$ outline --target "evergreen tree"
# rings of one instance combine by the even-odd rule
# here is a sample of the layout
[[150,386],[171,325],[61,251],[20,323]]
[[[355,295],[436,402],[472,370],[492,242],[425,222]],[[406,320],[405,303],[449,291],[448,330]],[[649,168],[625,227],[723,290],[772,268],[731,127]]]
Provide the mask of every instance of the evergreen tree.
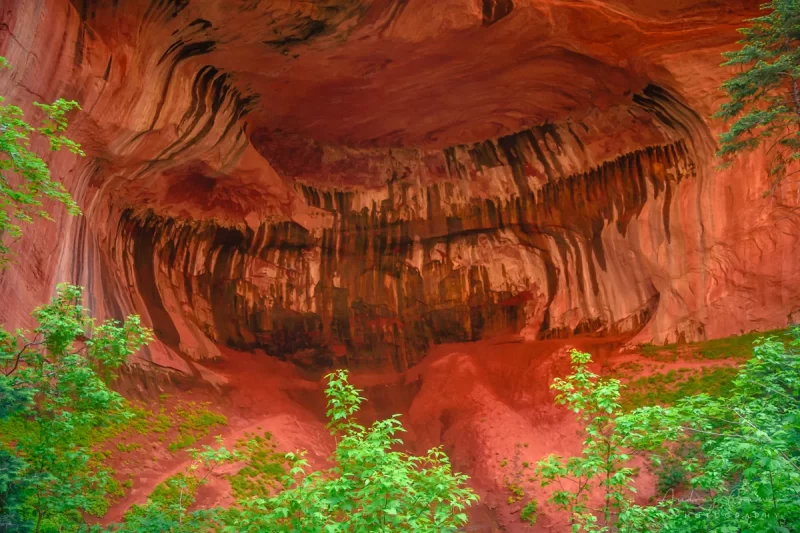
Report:
[[723,54],[726,59],[722,66],[744,68],[741,72],[725,82],[722,87],[729,99],[719,109],[714,117],[728,120],[735,119],[729,130],[721,135],[718,154],[726,166],[738,154],[766,144],[770,161],[768,171],[772,181],[772,189],[784,178],[800,172],[800,79],[800,2],[796,0],[773,0],[761,6],[769,13],[747,21],[751,26],[739,30],[744,37],[739,43],[742,49]]

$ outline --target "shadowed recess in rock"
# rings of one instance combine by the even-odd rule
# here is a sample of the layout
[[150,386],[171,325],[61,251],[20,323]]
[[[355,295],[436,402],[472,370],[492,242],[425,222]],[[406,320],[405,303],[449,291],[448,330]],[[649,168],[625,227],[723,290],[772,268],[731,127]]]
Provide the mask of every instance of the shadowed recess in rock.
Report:
[[[601,234],[612,224],[621,236],[649,199],[655,200],[694,172],[694,165],[682,140],[674,144],[650,147],[627,154],[585,172],[544,184],[539,190],[517,194],[508,199],[474,199],[460,206],[450,200],[447,188],[434,183],[427,189],[427,210],[419,217],[406,219],[399,215],[397,191],[380,205],[355,210],[355,193],[299,187],[309,205],[333,213],[334,226],[311,232],[295,222],[263,223],[257,230],[222,227],[212,222],[182,221],[129,210],[122,214],[116,240],[135,257],[136,283],[152,316],[164,316],[158,294],[169,293],[166,300],[186,303],[172,312],[218,342],[242,349],[262,348],[265,352],[313,366],[330,366],[340,357],[350,366],[391,366],[403,370],[421,359],[430,343],[466,341],[539,323],[539,337],[636,330],[652,312],[657,293],[643,293],[632,318],[605,313],[603,303],[608,265]],[[578,289],[570,298],[583,309],[574,326],[566,326],[551,307],[560,291]],[[163,341],[177,348],[181,344],[170,327],[163,332]]]

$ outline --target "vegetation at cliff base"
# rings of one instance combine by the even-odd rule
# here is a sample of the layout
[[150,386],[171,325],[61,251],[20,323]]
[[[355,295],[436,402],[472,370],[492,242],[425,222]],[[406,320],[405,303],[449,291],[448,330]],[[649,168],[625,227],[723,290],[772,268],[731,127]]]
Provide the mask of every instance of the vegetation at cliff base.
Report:
[[[240,442],[230,451],[223,445],[193,451],[194,462],[184,472],[172,477],[155,490],[145,505],[135,507],[126,515],[123,523],[110,527],[112,531],[131,533],[224,531],[229,532],[331,532],[364,533],[378,531],[456,532],[467,523],[466,510],[478,497],[467,485],[467,476],[453,472],[446,454],[437,447],[419,457],[397,450],[402,443],[399,434],[404,431],[397,416],[377,421],[366,428],[357,422],[356,415],[364,398],[349,382],[346,370],[327,375],[328,426],[337,443],[328,469],[310,472],[303,453],[276,454],[267,435]],[[230,478],[238,502],[230,507],[191,509],[198,490],[220,466],[229,463],[244,463],[245,467]]]
[[[33,311],[39,326],[30,331],[0,332],[0,531],[67,532],[108,530],[121,532],[280,531],[293,532],[456,531],[467,522],[466,509],[478,498],[466,484],[466,476],[453,472],[447,456],[438,447],[419,457],[400,452],[402,427],[397,416],[362,427],[355,418],[364,397],[347,381],[347,373],[341,370],[328,376],[328,425],[337,442],[330,469],[308,472],[303,453],[279,454],[269,436],[247,436],[228,450],[220,438],[217,445],[188,450],[192,460],[183,472],[170,477],[155,489],[145,504],[132,506],[121,523],[104,528],[89,526],[88,517],[101,516],[124,490],[108,463],[108,453],[96,445],[116,431],[141,423],[142,414],[108,386],[122,363],[152,338],[134,315],[122,323],[110,320],[97,325],[83,306],[80,288],[64,284],[50,303]],[[193,509],[198,491],[221,465],[235,463],[240,467],[228,477],[236,503],[228,507]],[[196,404],[179,404],[179,434],[193,441],[211,425],[225,422]]]
[[722,66],[742,69],[722,85],[729,100],[720,107],[715,116],[733,122],[728,130],[721,135],[718,154],[726,164],[731,162],[737,155],[764,145],[770,160],[768,171],[774,188],[781,180],[800,172],[800,3],[795,0],[773,0],[761,6],[768,13],[748,21],[749,26],[739,30],[743,36],[739,50],[724,54],[726,60]]
[[[800,527],[800,327],[789,329],[790,343],[774,335],[756,340],[752,357],[733,380],[730,393],[716,397],[704,393],[681,398],[671,407],[653,406],[624,412],[620,402],[621,383],[615,379],[601,378],[589,370],[590,355],[572,351],[573,372],[565,378],[555,380],[556,402],[570,408],[584,424],[586,434],[581,455],[564,458],[551,455],[537,464],[537,476],[543,486],[556,486],[549,501],[569,513],[572,531],[596,532],[754,532],[794,532]],[[645,506],[635,503],[637,469],[634,465],[636,456],[649,458],[660,477],[659,488],[665,492],[657,503]],[[599,507],[589,495],[598,489],[603,496]]]
[[98,430],[123,423],[133,416],[124,398],[109,388],[109,382],[129,356],[150,340],[151,332],[141,326],[138,317],[132,315],[123,324],[111,319],[97,325],[82,306],[81,288],[62,284],[52,302],[33,311],[38,326],[32,330],[0,331],[0,524],[8,531],[77,531],[84,523],[84,515],[102,516],[108,508],[108,495],[120,492],[119,484],[104,461],[106,456],[93,447]]
[[[90,525],[90,517],[105,514],[110,502],[124,490],[108,463],[108,455],[94,445],[110,428],[135,426],[142,419],[135,407],[108,387],[118,368],[152,337],[134,316],[123,322],[94,323],[82,303],[80,288],[62,284],[52,302],[34,311],[38,327],[0,335],[0,531],[72,532],[277,532],[460,531],[467,523],[466,509],[478,499],[465,476],[454,472],[446,455],[438,447],[419,457],[400,451],[402,427],[397,416],[364,427],[356,416],[364,399],[342,370],[328,375],[328,426],[337,443],[328,468],[310,472],[303,453],[279,453],[270,435],[247,435],[229,447],[223,441],[189,450],[191,460],[184,469],[159,484],[144,503],[131,506],[120,523],[104,527]],[[535,480],[553,489],[549,502],[567,513],[572,531],[615,532],[796,531],[800,520],[800,327],[784,335],[757,339],[752,356],[734,378],[728,395],[697,394],[677,399],[672,406],[651,406],[625,412],[620,401],[621,382],[592,373],[590,354],[572,351],[572,373],[553,382],[557,400],[576,414],[586,430],[582,453],[572,457],[547,456],[535,466]],[[226,465],[237,465],[225,475],[236,502],[219,508],[198,505],[199,490]],[[645,457],[660,477],[658,498],[646,505],[634,500],[641,459]],[[539,502],[526,497],[519,519],[531,525],[538,523]],[[207,427],[203,405],[189,406],[189,427]],[[528,464],[506,461],[513,487]]]

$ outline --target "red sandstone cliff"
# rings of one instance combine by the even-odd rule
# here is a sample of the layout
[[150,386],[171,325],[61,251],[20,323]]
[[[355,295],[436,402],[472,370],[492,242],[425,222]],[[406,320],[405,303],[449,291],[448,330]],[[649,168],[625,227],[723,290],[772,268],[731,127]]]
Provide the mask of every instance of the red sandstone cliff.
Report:
[[199,375],[220,344],[263,351],[307,364],[406,368],[420,360],[431,343],[480,339],[508,329],[539,338],[587,333],[632,335],[639,343],[699,339],[785,325],[800,308],[800,264],[792,254],[800,234],[799,192],[791,183],[767,199],[762,156],[755,153],[724,173],[714,170],[715,135],[723,126],[708,119],[720,100],[720,51],[732,48],[741,20],[756,13],[759,0],[585,0],[325,0],[320,2],[171,0],[4,1],[0,13],[0,51],[16,68],[0,78],[0,93],[21,104],[64,96],[82,103],[71,132],[88,154],[82,161],[62,154],[51,164],[84,209],[85,216],[32,226],[16,247],[19,263],[0,277],[0,320],[15,325],[62,280],[86,285],[91,308],[101,315],[142,314],[161,340],[146,355],[156,363]]

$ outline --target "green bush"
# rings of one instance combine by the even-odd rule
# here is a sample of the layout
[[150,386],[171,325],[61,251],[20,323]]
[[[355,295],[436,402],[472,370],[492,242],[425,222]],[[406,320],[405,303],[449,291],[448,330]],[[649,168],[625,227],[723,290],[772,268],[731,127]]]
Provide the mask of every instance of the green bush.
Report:
[[[712,396],[704,392],[678,399],[672,407],[650,406],[625,413],[619,402],[621,385],[618,380],[601,378],[588,370],[590,355],[572,351],[573,372],[564,379],[555,379],[556,402],[568,406],[585,425],[586,434],[581,455],[565,458],[550,456],[539,462],[536,471],[543,486],[557,485],[550,501],[570,514],[573,531],[669,532],[675,533],[796,531],[800,520],[800,349],[800,328],[792,328],[784,335],[756,340],[752,356],[732,381],[727,395]],[[635,471],[631,464],[635,454],[649,454],[659,476],[659,491],[666,493],[684,484],[691,488],[690,498],[681,499],[673,495],[652,506],[639,506],[633,502]],[[588,495],[598,488],[604,497],[600,506],[594,506]]]
[[[12,254],[10,243],[22,235],[21,223],[29,223],[36,219],[50,219],[50,214],[45,210],[43,200],[48,199],[54,200],[66,206],[68,213],[75,215],[80,214],[80,209],[60,182],[53,180],[48,167],[39,155],[29,150],[31,137],[37,135],[47,140],[52,151],[57,151],[64,148],[77,155],[83,155],[79,145],[62,134],[67,128],[66,113],[79,108],[77,102],[60,99],[52,104],[33,103],[45,115],[37,128],[25,121],[22,109],[17,106],[4,104],[4,98],[0,96],[0,269],[6,267]],[[0,57],[0,72],[11,68],[5,58]],[[14,175],[21,179],[9,179],[9,175]]]
[[[137,506],[127,514],[123,523],[112,526],[110,530],[120,533],[168,532],[183,533],[208,531],[251,532],[343,532],[362,533],[378,531],[456,532],[467,523],[466,509],[478,498],[466,485],[466,476],[452,472],[448,457],[437,447],[422,456],[413,456],[396,450],[403,443],[397,436],[403,429],[397,416],[364,427],[356,421],[355,416],[363,399],[349,382],[345,370],[328,375],[329,383],[327,390],[329,427],[337,442],[330,469],[306,473],[307,464],[302,453],[277,454],[269,436],[248,438],[237,443],[234,449],[204,447],[202,451],[190,450],[195,460],[185,472],[169,480],[156,490],[145,505]],[[229,478],[237,501],[232,507],[190,510],[197,491],[219,465],[234,462],[246,465]]]
[[530,500],[522,509],[520,513],[520,518],[523,522],[527,522],[531,526],[535,524],[537,520],[538,514],[538,504],[536,500]]
[[[6,448],[0,456],[0,472],[7,470],[9,461],[15,477],[5,481],[0,473],[0,516],[15,515],[14,520],[35,531],[76,530],[84,521],[84,515],[102,516],[108,508],[109,498],[121,494],[122,488],[107,465],[108,451],[94,449],[99,439],[106,434],[99,429],[126,425],[133,415],[123,397],[108,388],[108,382],[114,371],[151,338],[149,330],[140,326],[138,317],[132,316],[122,323],[111,320],[96,325],[81,302],[81,288],[60,284],[57,295],[50,303],[35,310],[33,314],[39,325],[32,331],[17,330],[13,334],[0,329],[0,448]],[[14,494],[13,506],[5,505],[5,494]]]

